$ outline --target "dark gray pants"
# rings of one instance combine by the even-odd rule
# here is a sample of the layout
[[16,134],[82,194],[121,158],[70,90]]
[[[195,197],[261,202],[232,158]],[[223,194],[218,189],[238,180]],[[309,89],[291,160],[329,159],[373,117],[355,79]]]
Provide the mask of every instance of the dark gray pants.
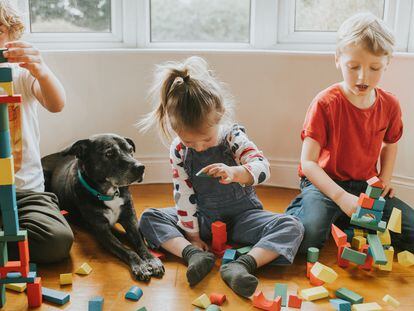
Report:
[[[71,228],[59,210],[57,197],[52,193],[44,192],[16,191],[19,225],[21,230],[27,230],[29,243],[30,261],[38,263],[50,263],[60,261],[68,257],[74,238]],[[9,242],[9,260],[17,259],[17,243]]]

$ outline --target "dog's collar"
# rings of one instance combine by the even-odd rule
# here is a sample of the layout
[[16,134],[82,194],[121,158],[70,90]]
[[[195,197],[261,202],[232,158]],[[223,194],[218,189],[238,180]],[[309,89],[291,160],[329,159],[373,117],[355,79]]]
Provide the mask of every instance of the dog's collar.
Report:
[[98,199],[102,201],[110,201],[119,196],[120,194],[118,188],[112,196],[108,195],[101,194],[101,193],[90,186],[83,177],[79,169],[78,170],[78,178],[83,187],[87,190]]

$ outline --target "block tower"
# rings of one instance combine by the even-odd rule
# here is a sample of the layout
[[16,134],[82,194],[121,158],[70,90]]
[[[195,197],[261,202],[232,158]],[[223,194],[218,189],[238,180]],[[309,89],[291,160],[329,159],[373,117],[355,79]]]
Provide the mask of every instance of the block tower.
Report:
[[[42,302],[41,279],[36,276],[36,272],[29,272],[29,254],[27,232],[19,229],[14,178],[14,165],[10,140],[9,123],[8,104],[17,104],[21,103],[21,96],[13,94],[12,68],[6,67],[0,67],[0,173],[0,205],[2,217],[3,231],[0,231],[0,307],[3,307],[5,303],[5,284],[14,283],[27,283],[27,289],[28,303],[29,307],[36,307],[40,306]],[[17,243],[19,252],[19,260],[15,261],[8,261],[7,243]],[[0,50],[0,62],[8,62],[3,56],[4,50]]]

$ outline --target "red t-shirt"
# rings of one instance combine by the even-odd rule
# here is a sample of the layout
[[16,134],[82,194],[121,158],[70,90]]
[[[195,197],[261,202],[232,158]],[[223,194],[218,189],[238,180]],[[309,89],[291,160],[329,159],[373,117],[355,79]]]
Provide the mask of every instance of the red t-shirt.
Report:
[[[339,84],[335,84],[318,94],[313,101],[308,109],[300,138],[310,137],[320,143],[321,149],[318,161],[319,166],[334,180],[366,180],[374,176],[378,175],[377,164],[381,150],[382,142],[389,143],[396,143],[402,135],[403,127],[399,102],[394,95],[376,87],[376,99],[373,105],[366,109],[357,108],[344,95]],[[299,167],[299,176],[304,177],[301,167]]]

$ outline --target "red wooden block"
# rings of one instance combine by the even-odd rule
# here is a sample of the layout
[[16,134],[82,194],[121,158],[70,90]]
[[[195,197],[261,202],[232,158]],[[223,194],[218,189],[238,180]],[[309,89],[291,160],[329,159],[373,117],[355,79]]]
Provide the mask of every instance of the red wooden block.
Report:
[[306,276],[309,280],[310,276],[310,271],[312,268],[314,264],[315,263],[307,262],[307,269]]
[[363,246],[360,251],[368,255],[367,256],[365,263],[363,265],[359,265],[358,268],[369,271],[373,270],[372,269],[373,261],[373,257],[369,255],[368,251],[369,245],[367,244],[363,245]]
[[159,260],[164,259],[165,259],[165,254],[157,250],[149,249],[149,252],[155,257],[161,259]]
[[215,235],[222,236],[220,235],[227,236],[226,228],[226,224],[220,221],[215,221],[211,226],[212,233],[213,237]]
[[0,95],[0,104],[17,103],[21,103],[22,100],[21,95]]
[[232,247],[232,246],[225,244],[223,248],[219,249],[216,249],[212,248],[212,252],[217,256],[215,257],[219,257],[219,258],[223,257],[224,254],[227,249],[231,249]]
[[347,268],[349,265],[349,261],[341,257],[343,250],[346,247],[351,247],[350,243],[346,243],[346,244],[339,247],[338,246],[337,261],[338,265],[343,268]]
[[301,299],[295,295],[289,295],[288,307],[295,308],[296,308],[300,309],[302,304],[302,299]]
[[373,187],[384,189],[384,185],[380,179],[376,176],[373,177],[367,180],[368,185],[372,186]]
[[312,272],[310,270],[309,276],[310,274],[310,281],[311,285],[316,286],[320,286],[324,285],[325,282],[319,279],[315,276],[314,276]]
[[361,193],[358,201],[358,205],[359,205],[364,208],[368,209],[372,209],[373,205],[375,201],[374,199],[370,198],[367,194],[363,193]]
[[334,239],[337,246],[338,247],[347,243],[347,236],[343,231],[333,224],[332,223],[331,229],[331,233]]
[[7,273],[12,272],[20,272],[22,276],[23,277],[27,277],[27,276],[29,272],[29,265],[22,265],[20,261],[9,261],[2,267],[0,267],[0,278],[5,278],[7,277]]
[[65,218],[69,213],[69,212],[65,210],[61,210],[60,212]]
[[29,265],[30,256],[29,255],[28,241],[26,238],[26,240],[18,242],[19,255],[22,267],[24,265]]
[[253,299],[253,306],[263,310],[272,311],[280,311],[281,309],[281,297],[279,296],[277,297],[273,300],[267,300],[264,295],[263,292],[259,291],[254,294]]
[[210,302],[213,304],[221,306],[226,300],[226,296],[224,294],[216,293],[211,293],[209,299],[210,297]]
[[40,277],[36,277],[33,283],[27,283],[27,293],[28,303],[29,307],[33,308],[36,307],[40,307],[42,303],[42,292],[41,287],[42,289],[41,283],[41,279]]

